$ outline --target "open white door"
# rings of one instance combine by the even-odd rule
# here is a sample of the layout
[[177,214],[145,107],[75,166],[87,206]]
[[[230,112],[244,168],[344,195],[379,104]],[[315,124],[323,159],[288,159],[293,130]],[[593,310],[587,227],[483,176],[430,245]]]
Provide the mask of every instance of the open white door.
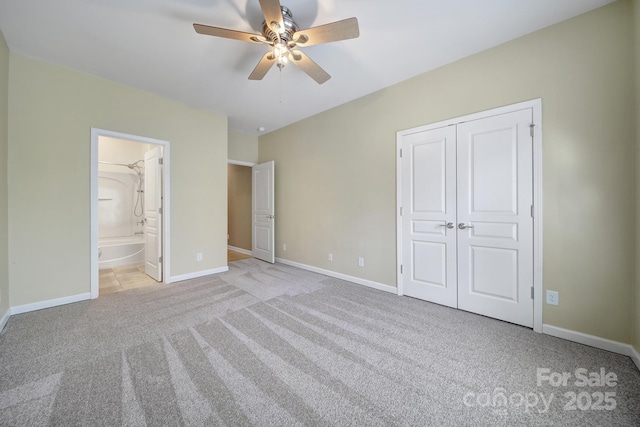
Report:
[[253,166],[252,171],[252,249],[253,257],[272,263],[275,263],[275,226],[274,203],[274,161],[271,161]]
[[162,281],[162,203],[162,147],[158,146],[145,153],[144,203],[145,217],[146,220],[144,228],[145,240],[145,273],[157,281]]

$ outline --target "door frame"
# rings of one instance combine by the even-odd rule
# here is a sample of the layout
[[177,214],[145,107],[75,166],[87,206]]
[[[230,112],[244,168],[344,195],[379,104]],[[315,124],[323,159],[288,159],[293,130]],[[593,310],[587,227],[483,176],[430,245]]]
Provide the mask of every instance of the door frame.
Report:
[[163,283],[167,284],[171,283],[170,276],[170,161],[170,142],[163,140],[91,127],[90,162],[90,176],[91,180],[90,189],[90,289],[91,300],[99,297],[98,230],[98,173],[99,137],[108,137],[127,140],[140,143],[159,145],[163,147],[163,225],[163,240],[162,244],[163,250]]
[[402,137],[415,133],[458,124],[467,121],[476,120],[520,110],[532,108],[534,128],[533,137],[533,239],[534,309],[533,330],[542,334],[543,290],[543,244],[542,166],[542,98],[535,99],[450,119],[396,132],[396,216],[397,292],[400,296],[404,295],[401,270],[402,264],[402,191],[403,187],[402,176],[402,160],[401,155]]
[[[247,167],[251,168],[258,163],[253,162],[241,161],[229,159],[227,161],[227,165],[234,165]],[[236,247],[229,246],[229,238],[227,238],[227,249],[253,256],[252,255],[252,251]],[[252,190],[253,195],[253,178],[252,176],[251,184]],[[227,221],[227,234],[229,237],[228,222],[228,218]],[[227,204],[228,202],[228,194],[227,196]],[[253,246],[253,241],[252,244]]]

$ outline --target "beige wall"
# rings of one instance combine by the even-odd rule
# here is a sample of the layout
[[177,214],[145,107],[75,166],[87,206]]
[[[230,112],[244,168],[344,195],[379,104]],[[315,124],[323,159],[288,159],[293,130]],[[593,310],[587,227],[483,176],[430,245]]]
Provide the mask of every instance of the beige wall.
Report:
[[[396,207],[395,135],[396,131],[535,98],[543,98],[544,288],[560,291],[560,306],[544,306],[544,323],[627,343],[632,337],[632,299],[635,276],[635,238],[628,225],[635,222],[634,143],[634,93],[631,2],[621,1],[470,57],[260,137],[259,161],[276,160],[276,256],[393,286],[396,282]],[[358,256],[365,257],[365,268],[357,267]],[[334,254],[334,262],[327,261],[327,252]],[[287,243],[287,252],[282,251],[282,243]]]
[[228,245],[248,250],[252,250],[252,232],[251,228],[252,206],[252,169],[249,167],[229,164],[228,167],[228,232],[229,236]]
[[634,0],[633,4],[634,30],[634,40],[635,72],[636,106],[635,110],[636,136],[636,230],[636,250],[635,254],[636,260],[636,273],[634,307],[634,338],[633,343],[637,352],[640,353],[640,0]]
[[230,130],[228,133],[228,159],[238,161],[253,163],[257,163],[258,159],[258,137],[240,132]]
[[[226,266],[227,190],[226,186],[227,122],[225,117],[88,75],[11,53],[10,57],[9,114],[9,250],[11,305],[13,306],[90,292],[90,131],[93,127],[170,141],[171,147],[171,276],[207,270]],[[196,252],[203,252],[203,261],[196,262]]]
[[10,304],[8,266],[8,206],[7,183],[7,168],[8,164],[7,160],[8,146],[8,101],[9,79],[9,58],[10,54],[4,38],[0,31],[0,319],[7,312]]

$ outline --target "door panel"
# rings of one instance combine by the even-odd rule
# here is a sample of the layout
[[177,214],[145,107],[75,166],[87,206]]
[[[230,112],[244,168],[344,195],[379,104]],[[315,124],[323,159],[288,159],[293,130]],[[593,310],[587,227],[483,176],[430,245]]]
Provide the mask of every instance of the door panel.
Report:
[[160,164],[160,160],[162,156],[162,147],[158,146],[146,152],[144,158],[145,165],[144,180],[144,198],[145,224],[144,228],[145,242],[145,273],[157,281],[162,281],[162,264],[160,261],[162,254],[162,217],[161,213],[162,203],[162,168]]
[[[470,275],[469,292],[476,295],[505,299],[511,301],[517,301],[518,291],[517,287],[518,255],[517,251],[508,249],[502,249],[482,247],[469,247]],[[494,267],[499,265],[499,269]]]
[[456,224],[455,202],[456,181],[455,172],[455,127],[445,127],[406,136],[403,141],[402,174],[403,185],[402,195],[403,205],[402,228],[403,237],[402,262],[404,267],[402,277],[405,294],[452,307],[457,307],[456,236],[455,228],[446,228],[447,223]]
[[252,171],[252,208],[253,212],[252,227],[252,235],[253,247],[252,253],[254,257],[271,263],[275,263],[275,225],[274,180],[274,161],[269,162],[253,166]]
[[529,125],[532,121],[532,113],[529,109],[459,124],[457,149],[458,173],[457,222],[466,228],[458,228],[458,308],[530,327],[533,327],[533,301],[531,297],[531,289],[533,285],[533,224],[530,212],[533,200],[532,181],[532,142]]
[[412,276],[411,278],[413,282],[437,287],[446,288],[447,283],[446,272],[447,257],[446,254],[446,244],[433,242],[421,242],[417,241],[413,243],[413,263],[414,267],[411,272]]

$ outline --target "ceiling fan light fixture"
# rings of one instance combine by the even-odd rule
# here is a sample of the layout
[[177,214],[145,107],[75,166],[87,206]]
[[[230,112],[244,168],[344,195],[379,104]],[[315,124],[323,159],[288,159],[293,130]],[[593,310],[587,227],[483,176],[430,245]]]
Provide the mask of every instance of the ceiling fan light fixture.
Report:
[[281,69],[284,68],[288,61],[289,49],[284,42],[274,44],[273,51],[273,55],[276,61],[276,64],[280,70]]
[[280,70],[290,61],[296,65],[320,85],[332,77],[312,60],[302,52],[299,48],[360,37],[357,18],[351,18],[306,29],[301,31],[296,23],[290,10],[280,4],[280,0],[258,0],[265,19],[262,25],[262,35],[199,24],[193,24],[195,31],[200,34],[239,40],[252,43],[262,43],[270,46],[271,50],[265,53],[249,76],[249,80],[261,80],[275,63]]

